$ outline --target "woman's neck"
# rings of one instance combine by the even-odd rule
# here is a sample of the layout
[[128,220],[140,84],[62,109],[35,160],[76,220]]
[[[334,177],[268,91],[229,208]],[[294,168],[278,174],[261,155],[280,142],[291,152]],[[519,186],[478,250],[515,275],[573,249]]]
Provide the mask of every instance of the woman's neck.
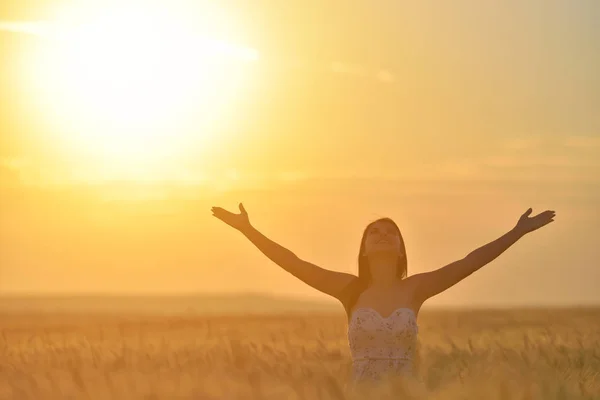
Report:
[[370,282],[369,286],[382,290],[389,289],[397,285],[399,280],[397,270],[398,259],[396,255],[393,256],[389,255],[381,255],[378,257],[370,257],[369,261],[370,277]]

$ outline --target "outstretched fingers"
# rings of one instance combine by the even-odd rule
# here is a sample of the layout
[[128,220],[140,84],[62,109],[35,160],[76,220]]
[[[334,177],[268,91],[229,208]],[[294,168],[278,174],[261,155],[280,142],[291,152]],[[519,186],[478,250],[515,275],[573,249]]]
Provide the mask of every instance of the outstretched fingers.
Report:
[[554,221],[555,213],[555,212],[551,210],[546,210],[548,211],[543,212],[536,216],[536,218],[539,222],[538,223],[542,226],[546,225]]
[[220,207],[211,207],[212,215],[217,217],[221,217],[230,213],[224,209]]
[[555,217],[555,212],[551,210],[547,210],[539,214],[538,217],[549,218],[551,219]]

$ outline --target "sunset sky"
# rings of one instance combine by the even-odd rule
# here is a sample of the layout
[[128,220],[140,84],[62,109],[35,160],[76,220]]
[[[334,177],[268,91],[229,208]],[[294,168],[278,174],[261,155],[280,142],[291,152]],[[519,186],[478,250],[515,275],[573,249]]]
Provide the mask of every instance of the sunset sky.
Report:
[[557,211],[556,222],[527,236],[478,273],[427,303],[433,305],[600,304],[600,25],[600,2],[593,0],[403,2],[388,0],[356,2],[324,1],[231,0],[208,3],[197,1],[0,1],[0,293],[118,293],[261,292],[327,299],[264,258],[244,237],[210,215],[212,205],[234,210],[243,201],[254,227],[306,260],[333,270],[356,273],[359,242],[366,223],[386,215],[397,221],[407,246],[409,274],[433,270],[458,259],[510,230],[529,206],[535,214],[548,209]]

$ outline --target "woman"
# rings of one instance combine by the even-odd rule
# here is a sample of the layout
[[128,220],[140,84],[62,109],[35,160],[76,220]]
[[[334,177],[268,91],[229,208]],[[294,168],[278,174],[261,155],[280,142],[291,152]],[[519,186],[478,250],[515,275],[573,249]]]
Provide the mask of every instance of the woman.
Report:
[[327,270],[299,258],[292,252],[269,239],[252,226],[244,206],[239,203],[240,214],[235,214],[218,207],[212,207],[213,215],[242,233],[266,256],[285,270],[314,288],[339,300],[344,306],[348,319],[348,338],[353,361],[353,382],[372,382],[393,376],[407,376],[413,373],[412,366],[418,329],[417,316],[421,307],[426,300],[448,289],[493,260],[526,234],[547,225],[554,220],[555,211],[546,211],[530,218],[531,208],[526,211],[511,230],[496,240],[477,249],[461,259],[434,271],[407,276],[407,258],[403,238],[397,225],[389,218],[378,219],[367,226],[362,237],[358,261],[358,276]]

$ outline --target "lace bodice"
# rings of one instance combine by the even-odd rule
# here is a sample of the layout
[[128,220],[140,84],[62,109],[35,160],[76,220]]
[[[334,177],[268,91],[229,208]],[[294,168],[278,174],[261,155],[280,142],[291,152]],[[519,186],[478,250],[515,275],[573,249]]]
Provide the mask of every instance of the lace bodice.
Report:
[[411,374],[412,370],[412,363],[416,349],[418,328],[415,312],[408,308],[398,308],[387,317],[382,317],[376,310],[369,308],[361,307],[354,310],[351,316],[348,326],[348,339],[353,362],[353,376],[355,381],[364,380],[381,379],[385,374],[397,375]]

